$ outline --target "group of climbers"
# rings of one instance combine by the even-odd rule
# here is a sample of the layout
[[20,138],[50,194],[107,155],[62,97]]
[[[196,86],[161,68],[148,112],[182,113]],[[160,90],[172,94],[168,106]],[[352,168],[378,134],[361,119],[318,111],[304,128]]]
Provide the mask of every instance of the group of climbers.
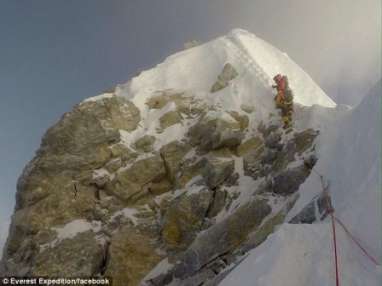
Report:
[[277,90],[277,94],[275,97],[276,108],[280,109],[281,113],[282,120],[284,125],[284,129],[287,129],[292,126],[293,106],[293,95],[288,83],[288,79],[286,75],[277,74],[273,79],[277,85],[271,86]]

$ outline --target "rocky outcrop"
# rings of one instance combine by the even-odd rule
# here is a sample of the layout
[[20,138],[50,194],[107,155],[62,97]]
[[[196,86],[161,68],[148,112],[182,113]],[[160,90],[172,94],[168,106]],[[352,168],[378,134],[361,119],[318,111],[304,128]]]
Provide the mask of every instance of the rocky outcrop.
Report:
[[181,143],[177,141],[174,141],[167,144],[160,149],[160,154],[164,162],[167,173],[168,178],[173,184],[177,184],[177,174],[182,165],[183,159],[190,150],[191,146],[189,144]]
[[[218,257],[231,251],[240,245],[240,243],[244,242],[250,232],[254,230],[271,211],[271,208],[265,200],[255,200],[241,207],[233,214],[225,220],[213,226],[196,238],[187,250],[181,254],[180,258],[175,264],[174,268],[167,273],[153,279],[151,284],[158,285],[166,285],[174,279],[178,279],[183,280],[194,275],[206,265]],[[243,219],[245,218],[252,218],[250,219]]]
[[299,186],[303,183],[310,173],[310,169],[307,169],[305,165],[303,165],[292,169],[286,170],[274,177],[271,186],[272,191],[277,194],[284,195],[288,195],[292,194],[298,190]]
[[[87,231],[89,232],[80,233],[73,238],[64,240],[55,247],[52,248],[48,247],[36,256],[35,266],[33,268],[31,274],[35,276],[53,276],[57,277],[63,275],[67,277],[88,277],[97,275],[101,269],[105,253],[103,245],[98,242],[92,231]],[[66,262],[71,261],[71,264]]]
[[[97,186],[92,184],[93,171],[102,167],[116,156],[110,147],[120,140],[119,130],[133,131],[137,126],[140,119],[140,112],[132,103],[123,98],[111,97],[98,102],[89,101],[76,106],[72,111],[64,115],[56,125],[49,129],[43,138],[41,146],[34,159],[28,164],[18,182],[17,201],[16,209],[10,230],[10,234],[4,256],[5,260],[13,256],[12,263],[6,263],[6,270],[16,275],[23,275],[40,273],[48,274],[51,269],[53,274],[58,272],[57,264],[52,261],[53,254],[46,253],[42,256],[35,254],[41,252],[41,246],[54,239],[55,235],[51,227],[64,224],[76,218],[82,218],[93,219],[93,211],[96,207],[96,192]],[[79,240],[82,241],[87,239],[90,246],[92,238],[94,247],[83,248],[83,253],[87,252],[95,260],[102,256],[97,248],[93,238],[88,234]],[[80,267],[74,273],[92,274],[96,266],[93,262],[91,266]],[[58,255],[65,255],[71,244],[64,241],[62,247],[56,249]],[[69,273],[73,270],[74,264],[66,269],[63,265],[63,273]],[[80,247],[80,241],[72,248]],[[73,263],[77,256],[73,253]],[[45,260],[50,264],[44,265]]]
[[217,80],[211,88],[211,92],[213,93],[223,89],[228,86],[229,82],[234,79],[238,76],[238,74],[234,67],[229,63],[228,63],[226,64],[225,64],[222,71]]
[[166,179],[166,169],[163,161],[160,155],[156,153],[156,155],[135,162],[130,166],[125,169],[121,169],[115,176],[115,177],[106,188],[106,191],[111,195],[113,195],[126,202],[130,201],[134,202],[148,193],[160,194],[164,191],[168,191],[168,189],[162,190],[163,184]]
[[162,116],[159,120],[160,124],[160,128],[159,131],[161,131],[169,127],[182,122],[182,118],[181,114],[177,111],[170,111]]
[[229,158],[209,157],[203,161],[204,167],[203,171],[203,175],[206,181],[207,185],[210,189],[215,189],[225,181],[233,174],[234,170],[234,161]]
[[156,251],[158,236],[153,233],[152,231],[139,229],[129,226],[122,227],[111,239],[108,254],[108,260],[104,274],[113,278],[114,285],[138,285],[142,279],[164,256]]
[[205,116],[196,124],[189,129],[188,135],[190,138],[190,142],[192,146],[197,146],[199,150],[203,152],[207,152],[213,150],[224,148],[234,148],[238,146],[244,138],[244,133],[240,122],[232,118],[227,120],[226,118],[221,117],[213,118]]
[[212,193],[208,188],[202,186],[198,186],[195,188],[202,188],[197,193],[191,194],[185,194],[172,201],[166,211],[163,217],[162,236],[164,241],[169,249],[184,250],[193,241],[195,237],[202,229],[203,223],[207,216],[207,212],[211,203]]
[[323,194],[321,194],[313,198],[311,202],[304,207],[300,212],[289,221],[289,223],[296,224],[311,224],[322,220],[328,215],[327,210],[328,207],[327,202],[327,198],[324,197]]
[[189,117],[197,116],[203,114],[207,107],[204,103],[187,92],[183,91],[169,90],[159,91],[149,98],[146,103],[149,109],[155,110],[159,110],[171,104],[175,105],[175,110],[179,113],[177,114],[182,114]]
[[146,135],[137,140],[134,144],[134,148],[139,152],[143,152],[148,153],[153,151],[153,145],[156,139],[154,136]]
[[[246,106],[244,110],[224,110],[216,106],[210,106],[189,92],[166,90],[155,92],[145,100],[142,111],[125,97],[110,95],[86,101],[76,106],[47,132],[35,157],[25,169],[18,183],[17,202],[1,267],[5,274],[21,276],[112,276],[116,286],[135,285],[214,285],[239,261],[243,254],[262,243],[284,219],[296,200],[298,188],[309,175],[316,161],[314,154],[314,141],[319,133],[310,129],[285,133],[279,124],[259,124],[250,118],[253,108]],[[291,220],[295,223],[313,222],[312,213],[320,205],[318,201]],[[232,66],[227,65],[215,86],[224,87],[237,75]],[[168,261],[166,271],[153,271],[164,261]],[[179,134],[172,134],[174,124],[180,130]],[[156,120],[148,123],[142,114]]]

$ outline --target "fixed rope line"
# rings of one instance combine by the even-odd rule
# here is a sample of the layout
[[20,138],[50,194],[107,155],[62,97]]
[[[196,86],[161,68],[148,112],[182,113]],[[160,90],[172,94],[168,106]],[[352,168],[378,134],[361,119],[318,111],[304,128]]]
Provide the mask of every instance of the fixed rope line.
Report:
[[332,205],[329,190],[329,182],[325,184],[323,176],[317,171],[313,168],[312,167],[312,171],[318,175],[320,179],[323,191],[323,196],[325,200],[325,204],[327,209],[327,214],[329,214],[331,218],[332,232],[334,254],[335,276],[336,282],[336,286],[340,286],[339,269],[338,251],[337,246],[336,226],[335,221],[334,211],[335,211]]
[[332,226],[333,241],[334,249],[335,267],[336,282],[336,286],[340,286],[339,277],[339,266],[338,259],[337,246],[336,231],[334,215],[334,210],[330,213]]
[[346,233],[350,238],[360,249],[364,254],[367,257],[377,266],[381,265],[380,264],[373,256],[368,253],[366,249],[362,246],[358,239],[354,237],[355,236],[351,233],[340,219],[334,216],[335,221],[337,221],[339,225],[343,228]]
[[[327,214],[329,214],[331,218],[332,232],[333,236],[334,254],[335,269],[336,281],[336,286],[340,286],[339,269],[338,251],[337,246],[336,225],[336,221],[340,225],[347,235],[357,246],[368,259],[376,266],[380,266],[382,264],[378,260],[369,253],[368,252],[365,247],[363,247],[359,239],[356,238],[339,218],[334,215],[334,208],[332,207],[330,195],[329,190],[329,183],[325,184],[323,175],[318,172],[315,168],[311,168],[314,173],[319,176],[323,190],[323,194],[326,199]],[[317,194],[312,200],[316,199],[320,194]]]
[[[360,240],[355,237],[349,230],[341,220],[333,214],[333,217],[336,222],[343,228],[345,232],[350,238],[358,247],[364,254],[367,257],[377,266],[379,266],[381,265],[379,261],[378,263],[378,260],[370,254],[368,252],[362,245],[360,242]],[[324,184],[323,177],[320,173],[313,168],[311,169],[319,176],[321,180],[321,184],[323,185],[324,191],[325,189]],[[316,198],[318,196],[317,194]],[[333,212],[334,214],[334,209]]]
[[320,175],[321,182],[323,190],[323,196],[325,199],[325,203],[327,210],[327,214],[329,214],[331,219],[332,229],[333,244],[334,252],[335,275],[336,281],[336,286],[340,286],[339,269],[338,253],[337,246],[336,227],[334,215],[334,211],[335,211],[332,205],[329,190],[329,183],[325,186],[324,180],[322,175]]

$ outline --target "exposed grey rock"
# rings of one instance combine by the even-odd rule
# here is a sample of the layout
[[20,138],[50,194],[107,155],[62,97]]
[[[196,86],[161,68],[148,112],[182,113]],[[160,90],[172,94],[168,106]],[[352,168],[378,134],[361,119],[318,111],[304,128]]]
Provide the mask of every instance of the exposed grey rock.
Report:
[[[113,276],[115,286],[136,285],[165,257],[174,268],[153,278],[150,284],[163,286],[175,281],[175,285],[216,285],[227,273],[227,266],[236,263],[240,256],[265,240],[278,224],[282,223],[288,210],[273,214],[268,200],[269,196],[288,201],[295,197],[295,192],[308,176],[317,159],[313,156],[316,131],[308,130],[286,134],[276,125],[260,125],[257,131],[247,113],[253,112],[253,107],[242,107],[243,111],[221,110],[219,106],[212,107],[185,91],[164,90],[156,92],[146,101],[147,110],[152,113],[170,104],[174,108],[159,119],[159,131],[178,123],[184,124],[186,135],[184,139],[168,143],[157,150],[157,146],[165,139],[163,134],[158,136],[144,135],[141,128],[131,136],[137,140],[132,142],[119,134],[131,133],[140,126],[141,116],[137,107],[125,98],[115,96],[94,101],[87,101],[77,106],[48,131],[36,156],[25,169],[18,183],[17,206],[13,218],[0,272],[21,276],[39,274],[49,276],[90,276],[99,274]],[[57,242],[54,227],[64,225],[76,219],[95,220],[100,224],[100,231],[81,233],[72,238]],[[303,223],[312,221],[312,214],[323,211],[325,202],[318,199],[294,218],[294,222]],[[227,63],[213,90],[224,88],[238,73]],[[241,190],[241,157],[243,161],[244,175],[259,179],[260,185],[256,190]],[[251,200],[243,204],[237,200],[243,191],[252,193]],[[306,159],[299,167],[288,168],[298,157]],[[223,209],[227,211],[228,217],[221,218]],[[96,239],[103,236],[103,244]]]
[[265,138],[265,146],[269,148],[276,149],[280,150],[283,146],[281,142],[281,134],[278,132],[272,132],[266,137]]
[[214,271],[213,270],[209,268],[206,268],[201,271],[190,277],[180,281],[176,284],[179,286],[186,286],[205,285],[203,284],[206,280],[211,279],[216,275]]
[[176,184],[176,175],[180,168],[184,157],[191,148],[191,146],[187,144],[178,142],[179,141],[174,141],[164,146],[160,149],[160,154],[164,162],[167,172],[170,181],[174,184]]
[[290,223],[295,224],[311,224],[317,220],[316,215],[316,206],[315,201],[310,202],[306,207],[305,206],[301,212],[291,219]]
[[271,164],[275,161],[277,157],[279,152],[275,150],[271,149],[268,149],[263,155],[261,159],[261,163],[265,165],[266,164]]
[[113,236],[110,242],[109,253],[109,258],[106,267],[105,276],[113,277],[113,285],[121,286],[126,285],[140,285],[140,282],[153,267],[163,259],[162,255],[155,250],[159,245],[159,240],[158,242],[159,231],[128,226],[124,226],[117,231]]
[[106,189],[109,194],[117,197],[125,201],[135,201],[151,192],[161,193],[170,190],[169,186],[161,184],[161,182],[166,181],[166,169],[163,161],[160,155],[158,154],[148,158],[137,161],[130,167],[117,173],[115,178]]
[[227,198],[228,195],[226,190],[222,189],[217,189],[214,193],[212,202],[210,205],[208,212],[208,217],[212,218],[216,216],[222,210],[223,210],[226,204]]
[[244,134],[240,127],[240,122],[229,122],[222,119],[216,119],[202,118],[197,124],[190,128],[188,135],[189,136],[191,145],[196,146],[200,149],[204,151],[208,151],[223,148],[232,148],[238,146],[244,138]]
[[99,171],[101,170],[96,170],[92,177],[91,183],[95,185],[98,189],[100,189],[104,188],[107,183],[110,182],[111,178],[110,177],[110,173],[109,173],[105,170]]
[[72,112],[65,114],[57,124],[48,130],[42,140],[42,144],[39,152],[51,151],[59,154],[64,152],[74,155],[79,155],[83,157],[89,147],[95,146],[104,143],[108,143],[120,137],[116,134],[119,129],[130,131],[135,130],[140,120],[140,114],[138,109],[133,103],[122,97],[114,97],[94,102],[86,102],[76,106]]
[[198,271],[205,265],[219,256],[233,249],[246,239],[249,233],[259,226],[264,218],[271,212],[271,208],[265,200],[255,200],[242,206],[233,214],[223,221],[213,226],[199,235],[186,251],[182,254],[180,259],[172,270],[162,277],[162,281],[167,280],[172,280],[173,278],[182,279],[190,277]]
[[[138,157],[138,153],[134,151],[129,147],[120,141],[118,143],[112,144],[108,146],[109,151],[110,150],[112,158],[115,158],[120,159],[125,163],[130,162]],[[109,160],[108,164],[110,162]]]
[[153,145],[155,141],[156,140],[154,136],[146,135],[137,140],[134,144],[135,149],[136,149],[141,152],[149,152],[153,151]]
[[257,153],[257,154],[262,152],[264,148],[264,145],[263,140],[259,137],[253,137],[241,143],[237,148],[237,155],[239,156],[243,156],[249,153],[253,153],[253,152]]
[[160,130],[158,131],[162,131],[165,129],[178,123],[181,123],[183,118],[182,118],[181,114],[177,111],[169,111],[169,112],[163,115],[159,120],[160,126]]
[[279,129],[281,127],[278,125],[273,124],[269,126],[267,126],[262,122],[261,122],[258,127],[258,131],[263,135],[263,138],[267,138],[271,133]]
[[122,158],[117,158],[110,160],[107,164],[106,162],[105,169],[108,171],[112,173],[114,173],[118,170],[123,166],[123,162]]
[[96,241],[95,237],[92,231],[78,234],[73,239],[66,239],[61,242],[55,247],[46,249],[37,255],[35,264],[30,273],[33,276],[44,276],[57,277],[62,275],[65,277],[90,277],[99,274],[104,255],[104,248],[100,243]]
[[319,132],[312,129],[308,129],[294,135],[294,137],[293,141],[295,145],[296,151],[299,154],[301,154],[310,148],[312,148],[315,139],[319,133]]
[[186,194],[182,195],[171,202],[163,218],[162,238],[170,249],[184,249],[192,242],[196,235],[201,229],[212,199],[212,192],[207,188],[203,188],[197,192],[190,195]]
[[4,277],[5,275],[6,277],[5,270],[5,266],[3,261],[1,258],[0,263],[0,276]]
[[255,107],[251,105],[243,104],[240,106],[241,110],[243,110],[245,112],[250,114],[251,113],[255,111]]
[[163,91],[156,92],[153,96],[149,98],[146,104],[150,109],[160,109],[164,107],[170,103],[174,103],[176,107],[176,111],[181,115],[185,115],[188,117],[193,117],[202,115],[208,107],[203,102],[184,91],[170,90],[165,90]]
[[265,148],[262,147],[255,149],[248,153],[243,157],[244,170],[244,174],[253,178],[256,179],[260,176],[263,168],[262,162],[262,158],[264,150],[264,149]]
[[238,183],[240,178],[240,174],[236,172],[236,173],[231,174],[224,182],[224,185],[228,187],[237,186],[238,186]]
[[220,185],[221,184],[231,176],[234,170],[235,164],[234,166],[234,161],[229,159],[210,158],[203,161],[205,166],[203,170],[203,175],[209,188],[213,189]]
[[59,174],[63,177],[64,173],[68,176],[68,181],[73,181],[73,177],[77,176],[78,173],[96,169],[101,167],[113,157],[112,153],[109,146],[120,141],[119,129],[130,131],[134,130],[137,126],[140,119],[139,110],[130,102],[124,98],[112,97],[101,101],[91,102],[86,102],[76,106],[73,111],[65,114],[60,121],[47,131],[42,140],[41,146],[34,159],[28,164],[18,182],[17,205],[17,209],[33,204],[51,194],[51,190],[53,186],[49,188],[42,188],[40,183],[45,178]]
[[295,216],[290,220],[290,223],[297,224],[305,223],[307,224],[311,224],[317,221],[320,221],[324,219],[328,213],[327,212],[329,206],[328,203],[327,197],[325,197],[323,193],[319,193],[321,194],[317,196],[310,202]]
[[292,194],[297,191],[299,187],[306,179],[309,176],[310,172],[303,164],[302,166],[296,167],[292,169],[287,170],[281,173],[274,178],[272,185],[272,191],[277,194],[284,195],[288,195]]
[[228,86],[229,82],[238,76],[238,73],[233,66],[229,63],[227,63],[223,68],[223,69],[217,80],[212,87],[211,90],[212,93],[216,92]]
[[249,117],[245,114],[240,113],[236,111],[232,111],[228,112],[231,116],[232,117],[239,123],[240,129],[241,130],[246,130],[248,128],[249,124]]

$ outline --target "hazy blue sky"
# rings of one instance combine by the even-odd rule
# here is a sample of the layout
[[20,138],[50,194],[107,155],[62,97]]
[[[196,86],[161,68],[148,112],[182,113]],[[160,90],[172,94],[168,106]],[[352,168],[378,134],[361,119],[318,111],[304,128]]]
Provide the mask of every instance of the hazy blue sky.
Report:
[[76,103],[87,97],[96,95],[118,83],[124,82],[140,71],[159,63],[167,56],[182,49],[184,43],[192,39],[205,41],[226,33],[233,28],[244,28],[256,34],[287,53],[311,75],[336,102],[355,105],[380,76],[381,22],[380,0],[207,0],[43,0],[1,0],[0,5],[0,173],[0,248],[6,232],[8,218],[13,209],[16,180],[27,161],[31,159],[45,130]]

